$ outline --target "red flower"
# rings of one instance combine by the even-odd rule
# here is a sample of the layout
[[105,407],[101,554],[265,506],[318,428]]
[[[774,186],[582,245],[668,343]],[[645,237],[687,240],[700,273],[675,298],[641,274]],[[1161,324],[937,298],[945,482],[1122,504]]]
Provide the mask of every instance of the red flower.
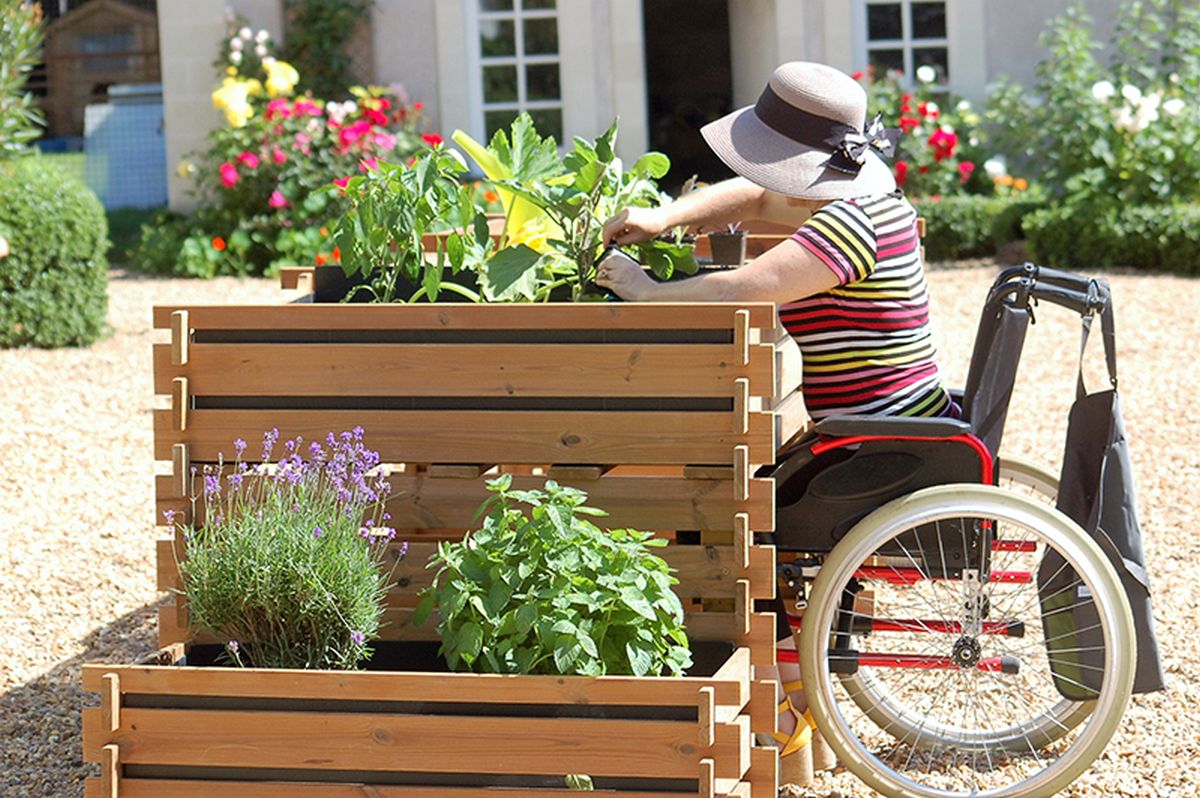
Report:
[[272,152],[272,157],[275,164],[280,165],[284,164],[287,159],[287,155],[282,149],[275,147]]
[[341,254],[340,247],[334,246],[332,253],[332,257],[335,263],[340,263],[341,258]]
[[439,134],[435,133],[422,134],[422,139],[429,147],[436,147],[444,143],[444,139]]
[[975,164],[968,161],[963,161],[958,164],[958,167],[960,183],[965,184],[968,182],[975,169]]
[[898,186],[903,186],[906,181],[909,168],[909,164],[905,161],[901,160],[896,162],[894,166],[894,173],[896,182]]
[[235,186],[239,179],[239,175],[236,166],[229,162],[224,162],[219,167],[220,178],[224,188],[229,189]]
[[339,178],[333,180],[333,184],[339,187],[344,189],[348,184],[351,178],[349,175],[345,177]]
[[958,141],[957,133],[949,132],[943,128],[939,127],[932,132],[928,140],[929,144],[933,150],[934,158],[938,162],[953,157]]
[[249,169],[256,169],[260,164],[260,159],[256,154],[246,151],[237,156],[236,160],[242,165]]
[[227,246],[226,242],[221,236],[214,236],[211,242],[213,249],[219,252],[225,250]]
[[363,119],[348,126],[341,128],[338,133],[339,138],[339,142],[343,150],[347,149],[354,144],[361,140],[371,129],[371,124]]
[[323,266],[327,264],[328,260],[327,256],[323,253],[317,253],[315,256],[315,262],[317,266]]
[[934,103],[932,109],[929,102],[920,102],[917,107],[919,113],[924,117],[936,120],[940,116],[940,111]]
[[912,109],[911,101],[914,96],[910,93],[904,93],[901,98],[900,112],[903,114],[911,113]]
[[322,109],[309,99],[301,98],[294,103],[293,110],[296,116],[305,115],[314,116],[318,116],[322,115]]
[[905,133],[909,132],[919,126],[919,120],[913,117],[905,116],[901,116],[899,120],[899,125],[902,132]]
[[921,174],[928,174],[930,166],[926,165],[922,165],[918,167],[918,172]]
[[359,164],[359,169],[364,172],[373,171],[378,168],[378,164],[377,159],[373,156],[367,156],[361,160]]
[[861,80],[864,75],[864,71],[856,71],[851,74],[852,79],[856,80]]
[[268,205],[274,209],[279,209],[287,206],[289,203],[286,197],[277,189],[273,191],[268,200]]
[[421,112],[423,109],[423,104],[421,101],[417,101],[411,104],[412,109],[417,112]]
[[381,126],[386,126],[388,122],[387,116],[380,110],[372,108],[364,109],[363,115],[365,119],[374,125]]
[[264,115],[264,118],[269,121],[278,117],[285,118],[289,117],[292,112],[287,99],[283,98],[275,98],[268,102]]

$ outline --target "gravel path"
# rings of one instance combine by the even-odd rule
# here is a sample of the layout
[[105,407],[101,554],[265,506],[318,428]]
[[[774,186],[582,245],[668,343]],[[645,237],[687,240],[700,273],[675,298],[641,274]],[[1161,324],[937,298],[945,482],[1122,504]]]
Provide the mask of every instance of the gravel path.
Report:
[[[272,281],[222,279],[206,282],[158,279],[114,271],[110,285],[111,337],[87,350],[0,350],[0,627],[0,793],[6,798],[80,796],[89,768],[80,761],[79,708],[96,700],[79,689],[80,664],[89,661],[131,662],[155,649],[154,615],[160,598],[154,589],[151,433],[150,309],[153,304],[185,301],[203,303],[279,301]],[[1155,585],[1158,632],[1170,685],[1167,692],[1136,698],[1114,743],[1069,794],[1083,796],[1113,795],[1192,796],[1199,793],[1200,723],[1192,712],[1200,702],[1200,584],[1192,576],[1200,559],[1200,539],[1190,527],[1200,505],[1200,414],[1196,409],[1200,379],[1193,348],[1200,339],[1200,280],[1113,272],[1126,418],[1134,454],[1149,564]],[[1067,408],[1072,397],[1077,324],[1066,312],[1046,307],[1031,331],[1005,449],[1057,468]],[[943,362],[953,385],[962,384],[980,305],[997,267],[978,261],[930,271]],[[824,775],[807,794],[821,796],[871,794],[848,774]]]

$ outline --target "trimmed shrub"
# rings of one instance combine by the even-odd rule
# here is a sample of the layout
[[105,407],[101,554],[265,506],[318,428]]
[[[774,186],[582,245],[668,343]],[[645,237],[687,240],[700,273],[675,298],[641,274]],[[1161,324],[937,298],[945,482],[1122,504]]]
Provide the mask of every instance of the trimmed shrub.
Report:
[[107,296],[107,226],[104,210],[96,196],[84,184],[39,157],[27,157],[0,164],[0,236],[7,238],[12,252],[0,261],[0,347],[30,345],[44,347],[87,345],[99,339],[106,330]]
[[1024,224],[1031,257],[1048,266],[1064,268],[1087,268],[1122,266],[1169,271],[1189,275],[1200,274],[1200,203],[1174,205],[1099,208],[1088,204],[1064,205],[1038,211],[1025,217]]
[[993,255],[1000,246],[1021,237],[1021,223],[1025,214],[1040,206],[1039,202],[1002,197],[975,195],[951,195],[935,200],[920,198],[912,200],[919,216],[926,220],[926,235],[924,241],[927,261],[936,261]]

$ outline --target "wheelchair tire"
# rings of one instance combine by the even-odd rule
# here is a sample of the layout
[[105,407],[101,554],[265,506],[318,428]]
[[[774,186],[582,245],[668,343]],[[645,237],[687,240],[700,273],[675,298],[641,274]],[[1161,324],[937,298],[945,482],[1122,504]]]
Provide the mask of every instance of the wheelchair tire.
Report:
[[[1132,689],[1135,638],[1129,607],[1118,577],[1097,545],[1072,521],[1043,503],[990,486],[944,484],[890,502],[858,522],[826,558],[812,587],[801,633],[799,660],[810,708],[823,735],[846,767],[883,795],[901,798],[967,795],[1000,798],[1041,798],[1063,789],[1091,765],[1115,733]],[[978,572],[965,570],[956,578],[928,578],[930,558],[915,529],[929,530],[932,524],[937,533],[977,534],[1057,549],[1080,577],[1071,589],[1077,601],[1094,601],[1105,641],[1103,683],[1094,701],[1078,703],[1059,721],[1064,728],[1052,736],[1035,719],[1062,709],[1041,631],[1041,609],[1035,580],[1013,583],[1023,572],[994,568],[995,552]],[[929,620],[909,620],[908,635],[882,632],[838,637],[838,621],[863,621],[858,602],[866,584],[871,585],[870,622],[922,612]],[[848,663],[856,663],[860,684],[866,679],[876,700],[891,697],[887,713],[867,712],[850,696],[855,684],[844,679]],[[1023,614],[1021,635],[1011,632],[1009,614]],[[888,719],[907,713],[903,725]],[[859,649],[847,650],[848,639]]]
[[[1091,713],[1094,701],[1083,702],[1062,698],[1057,703],[1031,718],[1023,719],[1007,728],[992,730],[986,745],[1014,748],[1022,752],[1029,743],[1040,749],[1070,732]],[[882,729],[897,730],[900,737],[917,735],[918,731],[910,718],[909,708],[888,695],[887,687],[869,674],[860,671],[840,676],[847,693],[864,712]],[[1004,490],[1028,497],[1053,508],[1059,485],[1058,478],[1048,470],[1031,462],[1019,458],[1001,457],[997,484]]]

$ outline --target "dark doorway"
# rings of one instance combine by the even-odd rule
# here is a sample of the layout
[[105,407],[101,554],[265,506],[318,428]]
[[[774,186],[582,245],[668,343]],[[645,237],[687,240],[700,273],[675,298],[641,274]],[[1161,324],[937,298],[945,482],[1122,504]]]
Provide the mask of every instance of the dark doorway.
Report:
[[700,127],[732,110],[732,83],[728,0],[643,0],[643,13],[650,148],[665,153],[672,160],[671,170],[661,183],[665,189],[672,192],[694,174],[703,182],[712,182],[732,176],[732,172],[710,151],[699,133]]

